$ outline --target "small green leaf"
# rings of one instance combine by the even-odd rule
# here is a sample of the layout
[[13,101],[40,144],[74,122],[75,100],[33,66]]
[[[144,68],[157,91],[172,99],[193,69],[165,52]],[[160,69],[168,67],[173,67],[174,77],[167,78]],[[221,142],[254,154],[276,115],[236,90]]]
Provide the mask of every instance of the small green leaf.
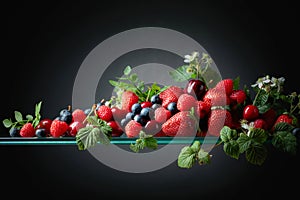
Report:
[[200,142],[198,141],[194,141],[190,148],[191,148],[194,153],[195,153],[199,152],[200,148]]
[[174,70],[169,72],[169,74],[173,80],[179,82],[183,82],[189,80],[191,78],[191,74],[187,72],[187,68],[189,67],[188,65],[184,65],[180,67],[178,67],[178,68]]
[[180,153],[178,157],[178,162],[177,162],[179,167],[184,168],[191,168],[195,162],[196,160],[196,156],[197,154],[190,148],[192,147],[187,146],[183,148],[182,148]]
[[262,165],[264,162],[267,156],[267,151],[266,147],[262,144],[257,142],[253,142],[250,147],[246,150],[246,157],[247,161],[251,163],[252,164],[258,165]]
[[13,125],[13,121],[12,123],[11,119],[4,119],[3,121],[3,125],[7,128],[11,127]]
[[30,121],[34,120],[33,119],[33,116],[29,114],[27,116],[26,114],[26,119]]
[[20,122],[24,119],[23,118],[22,114],[18,111],[14,111],[16,121],[19,122]]
[[130,68],[132,67],[129,66],[125,67],[125,68],[123,72],[125,76],[126,74],[126,76],[130,74],[132,69]]
[[274,132],[281,131],[286,131],[291,132],[293,129],[294,128],[291,124],[283,122],[281,122],[277,123],[274,127]]
[[146,147],[152,149],[157,149],[158,146],[157,141],[153,136],[149,137],[146,137],[144,138]]
[[255,128],[251,130],[249,134],[249,137],[253,139],[255,141],[260,143],[264,143],[267,140],[268,136],[267,132],[263,129],[257,128]]
[[233,90],[238,90],[239,89],[240,81],[240,77],[239,76],[237,77],[233,80]]
[[131,74],[129,80],[130,78],[130,81],[134,83],[138,81],[138,78],[137,74],[133,73],[135,74]]
[[223,142],[228,142],[229,140],[228,134],[229,135],[231,131],[230,127],[226,126],[225,126],[221,129],[220,133],[220,137]]
[[198,153],[198,162],[200,165],[207,164],[211,163],[211,157],[208,152],[206,152],[202,149],[200,149]]
[[84,150],[89,148],[95,145],[100,139],[100,130],[99,128],[95,128],[91,126],[86,126],[88,127],[81,128],[78,132],[76,136],[76,141],[78,145],[79,149]]
[[109,80],[109,82],[112,86],[117,87],[119,85],[117,81],[111,80]]
[[40,102],[37,104],[36,103],[35,110],[35,116],[38,116],[41,110],[42,101]]
[[285,131],[276,131],[278,132],[274,133],[274,136],[272,140],[272,145],[276,148],[281,150],[282,151],[293,154],[296,154],[297,146],[297,139],[291,132]]
[[242,153],[246,151],[249,147],[251,144],[251,138],[248,137],[245,133],[241,133],[238,139],[237,138],[237,142],[239,145],[239,149],[240,153]]
[[240,152],[239,149],[239,143],[238,145],[237,141],[233,140],[229,140],[231,141],[224,143],[223,148],[224,152],[229,156],[233,158],[238,159],[239,157]]

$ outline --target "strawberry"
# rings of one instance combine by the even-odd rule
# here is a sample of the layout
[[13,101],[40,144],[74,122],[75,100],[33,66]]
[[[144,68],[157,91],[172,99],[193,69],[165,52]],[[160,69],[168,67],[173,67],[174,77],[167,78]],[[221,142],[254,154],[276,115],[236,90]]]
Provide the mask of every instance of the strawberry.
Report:
[[113,119],[113,115],[110,107],[106,106],[107,105],[103,105],[101,106],[100,106],[96,112],[97,112],[97,116],[101,119],[107,122],[112,120]]
[[191,119],[190,112],[188,111],[182,111],[180,112],[179,112],[174,115],[169,119],[162,125],[162,130],[166,135],[171,136],[195,136],[196,134],[196,122],[192,117]]
[[24,124],[20,130],[20,136],[23,137],[34,137],[35,135],[35,130],[32,124],[33,123],[28,123]]
[[162,101],[162,106],[166,108],[167,108],[168,104],[172,102],[177,102],[179,97],[179,96],[183,94],[183,90],[180,87],[176,86],[170,86],[169,88],[163,91],[159,94],[159,97]]
[[224,79],[219,82],[217,83],[218,84],[214,87],[221,91],[225,90],[226,95],[229,95],[227,96],[231,95],[231,94],[233,90],[233,80],[231,79]]
[[55,119],[51,124],[50,130],[50,134],[54,137],[59,137],[63,135],[69,128],[68,124],[64,121],[62,121]]
[[232,118],[231,114],[228,110],[216,109],[214,110],[212,110],[208,119],[208,133],[211,135],[216,136],[220,136],[220,132],[223,127],[226,126],[232,127]]
[[156,109],[155,108],[154,114],[154,118],[157,122],[162,124],[163,123],[167,121],[171,116],[171,112],[165,108],[164,107],[160,107]]
[[73,121],[77,122],[81,122],[81,123],[85,120],[86,116],[86,115],[83,110],[79,109],[75,109],[72,113]]
[[139,97],[134,93],[130,91],[127,91],[123,92],[121,99],[121,109],[126,111],[127,112],[131,112],[131,108],[133,104],[138,103],[139,99]]
[[243,103],[246,99],[246,93],[242,90],[233,90],[233,92],[229,95],[231,96],[229,96],[232,103],[234,104],[239,103],[237,104]]
[[210,111],[211,108],[209,103],[205,102],[200,100],[200,101],[197,102],[196,113],[199,118],[202,119],[208,115]]
[[213,88],[209,90],[208,90],[204,96],[202,100],[208,103],[212,106],[222,106],[229,105],[230,101],[229,97],[227,96],[225,92],[217,88]]
[[144,128],[144,130],[146,134],[150,134],[156,136],[161,134],[158,132],[162,132],[161,129],[161,124],[155,120],[149,120],[146,124]]
[[188,94],[183,94],[178,98],[177,105],[177,109],[180,111],[187,111],[191,110],[192,106],[193,107],[195,108],[197,104],[197,101],[192,95]]
[[125,132],[127,136],[127,137],[131,138],[133,137],[137,137],[142,129],[142,125],[139,123],[133,120],[132,120],[128,122],[125,127]]
[[276,111],[272,108],[270,109],[264,113],[263,113],[261,117],[266,123],[266,128],[267,130],[271,129],[276,120],[277,115]]
[[284,113],[280,115],[279,115],[276,120],[273,126],[273,129],[275,125],[281,122],[287,123],[291,125],[296,125],[297,123],[297,119],[288,114]]
[[257,119],[252,123],[254,123],[253,126],[255,128],[260,128],[266,130],[267,128],[267,122],[266,124],[265,120],[261,119]]

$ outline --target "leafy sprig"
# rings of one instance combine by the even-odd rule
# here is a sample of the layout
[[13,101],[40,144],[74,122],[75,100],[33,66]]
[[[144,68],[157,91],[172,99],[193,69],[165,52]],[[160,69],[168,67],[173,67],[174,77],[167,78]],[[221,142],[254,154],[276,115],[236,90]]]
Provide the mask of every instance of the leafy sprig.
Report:
[[28,123],[32,123],[32,124],[34,128],[39,124],[41,117],[40,110],[41,112],[42,101],[41,101],[35,105],[35,109],[34,116],[30,114],[26,114],[25,119],[23,115],[20,111],[14,111],[14,116],[15,120],[10,119],[12,118],[5,119],[3,120],[3,124],[6,128],[10,128],[10,132],[13,129],[17,128],[21,128],[24,124]]
[[146,149],[144,148],[157,149],[158,145],[157,141],[152,135],[148,135],[143,131],[142,130],[139,134],[139,138],[137,139],[136,139],[135,143],[130,144],[130,148],[133,152],[137,153],[141,150]]

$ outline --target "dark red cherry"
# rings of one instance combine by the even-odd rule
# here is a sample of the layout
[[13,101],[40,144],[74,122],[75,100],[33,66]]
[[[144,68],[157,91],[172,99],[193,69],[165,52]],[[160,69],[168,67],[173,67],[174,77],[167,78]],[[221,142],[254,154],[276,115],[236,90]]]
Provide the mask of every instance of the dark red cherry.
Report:
[[190,79],[184,90],[184,92],[193,96],[196,96],[197,100],[201,100],[204,95],[206,92],[206,86],[204,82],[200,80],[196,79]]
[[48,118],[40,120],[39,124],[37,125],[36,129],[46,129],[44,130],[48,133],[50,133],[50,128],[52,121],[51,119],[46,119]]

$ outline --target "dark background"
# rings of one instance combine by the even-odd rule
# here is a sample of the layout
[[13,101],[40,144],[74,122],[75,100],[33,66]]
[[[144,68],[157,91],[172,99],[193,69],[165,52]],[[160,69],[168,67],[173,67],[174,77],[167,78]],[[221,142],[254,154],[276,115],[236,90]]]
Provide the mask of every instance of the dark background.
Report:
[[[71,103],[73,83],[78,69],[86,56],[94,47],[109,37],[122,31],[134,28],[150,26],[170,28],[181,32],[193,38],[201,44],[213,58],[224,78],[240,76],[242,85],[254,83],[258,77],[268,74],[277,77],[282,76],[286,78],[285,88],[287,92],[295,91],[299,92],[298,67],[296,60],[298,56],[299,33],[296,28],[299,23],[298,7],[290,2],[262,4],[254,1],[227,1],[221,2],[207,1],[157,2],[153,1],[141,2],[97,2],[83,3],[53,1],[49,3],[12,3],[2,6],[8,12],[2,13],[5,37],[2,38],[4,51],[1,75],[1,120],[12,117],[14,110],[33,114],[34,106],[38,101],[43,101],[41,114],[53,119],[60,110]],[[269,155],[264,165],[260,167],[249,164],[244,159],[234,160],[225,155],[220,147],[213,150],[214,158],[209,166],[196,166],[189,170],[178,169],[176,162],[165,168],[154,172],[142,174],[130,174],[117,171],[103,165],[96,160],[87,152],[78,151],[76,146],[1,146],[1,194],[16,196],[22,195],[31,198],[40,196],[53,198],[68,197],[100,198],[107,195],[120,198],[175,197],[249,198],[256,198],[262,196],[276,196],[283,195],[287,197],[298,194],[297,189],[299,177],[299,156],[292,156],[278,152],[270,147]],[[1,126],[1,136],[8,136],[8,130]]]

